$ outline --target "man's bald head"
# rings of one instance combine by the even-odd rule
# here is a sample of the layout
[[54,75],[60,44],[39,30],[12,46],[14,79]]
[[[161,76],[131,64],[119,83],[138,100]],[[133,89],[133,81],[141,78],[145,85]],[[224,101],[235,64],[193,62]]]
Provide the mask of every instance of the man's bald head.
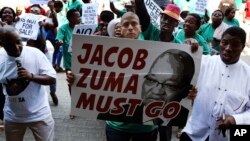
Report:
[[139,35],[141,31],[141,27],[140,25],[139,18],[136,14],[131,12],[128,12],[124,14],[121,19],[121,35],[123,38],[138,39]]
[[138,20],[138,22],[140,25],[139,18],[135,13],[131,12],[126,12],[121,18],[121,22],[128,17],[133,17]]

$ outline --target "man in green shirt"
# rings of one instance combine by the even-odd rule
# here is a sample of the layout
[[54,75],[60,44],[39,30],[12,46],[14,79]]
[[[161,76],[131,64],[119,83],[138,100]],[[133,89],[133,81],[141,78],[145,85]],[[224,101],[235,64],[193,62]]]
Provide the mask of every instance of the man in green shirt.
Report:
[[56,42],[57,46],[63,46],[63,56],[64,68],[67,70],[71,70],[71,53],[68,52],[68,49],[70,45],[72,34],[73,30],[75,25],[80,23],[81,22],[80,18],[80,14],[76,9],[72,9],[67,12],[67,18],[69,22],[61,26],[58,31],[56,38]]

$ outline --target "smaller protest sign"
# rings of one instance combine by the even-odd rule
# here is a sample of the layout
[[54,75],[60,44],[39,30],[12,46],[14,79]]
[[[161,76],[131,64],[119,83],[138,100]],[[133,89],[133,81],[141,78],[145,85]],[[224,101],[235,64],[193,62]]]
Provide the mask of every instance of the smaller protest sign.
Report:
[[37,39],[37,37],[39,29],[39,20],[40,22],[43,18],[43,16],[41,15],[36,15],[28,13],[27,13],[25,14],[24,14],[20,16],[20,20],[16,23],[16,28],[19,32],[21,37],[35,40]]
[[89,35],[93,35],[93,34],[95,31],[97,27],[97,24],[93,25],[92,25],[78,24],[80,25],[75,25],[73,32],[73,34]]
[[207,7],[207,0],[198,0],[195,2],[194,13],[195,13],[199,14],[204,15],[206,7]]
[[48,0],[30,0],[30,3],[33,4],[46,4],[50,1]]
[[98,3],[91,3],[87,4],[84,4],[82,8],[82,23],[84,23],[86,25],[97,25],[98,23],[98,19],[97,15],[98,11]]
[[[80,25],[75,25],[73,32],[73,34],[86,35],[93,35],[97,27],[97,25],[92,25],[78,24]],[[72,52],[72,41],[71,39],[69,47],[68,52]]]
[[152,0],[144,0],[145,5],[149,15],[150,15],[151,20],[152,24],[158,27],[160,27],[160,14],[163,12],[161,8]]

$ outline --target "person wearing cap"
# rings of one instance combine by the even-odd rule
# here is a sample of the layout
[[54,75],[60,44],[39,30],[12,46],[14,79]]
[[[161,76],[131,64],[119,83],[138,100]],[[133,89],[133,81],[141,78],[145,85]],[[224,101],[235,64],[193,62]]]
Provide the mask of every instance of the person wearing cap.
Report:
[[115,13],[117,16],[117,18],[119,18],[123,16],[126,12],[135,12],[135,5],[134,0],[133,0],[126,2],[125,3],[124,7],[126,8],[122,10],[117,9],[114,4],[112,0],[110,2],[110,7],[111,11]]
[[173,36],[173,32],[174,30],[178,25],[180,13],[180,8],[177,6],[173,4],[168,4],[165,9],[161,14],[160,29],[152,24],[150,21],[150,17],[148,13],[143,0],[136,0],[135,3],[135,5],[140,5],[140,9],[136,9],[136,13],[140,19],[140,21],[142,28],[142,32],[144,36],[145,40],[161,41],[164,42],[181,43],[181,41],[180,41]]

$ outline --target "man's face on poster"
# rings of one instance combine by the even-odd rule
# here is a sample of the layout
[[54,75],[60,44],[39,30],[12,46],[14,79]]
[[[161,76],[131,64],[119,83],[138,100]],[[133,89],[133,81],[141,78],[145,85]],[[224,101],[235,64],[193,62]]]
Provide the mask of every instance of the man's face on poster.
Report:
[[164,101],[167,103],[171,101],[178,101],[179,97],[183,94],[185,85],[182,80],[183,76],[182,73],[184,69],[184,68],[181,64],[181,63],[174,59],[171,55],[167,54],[163,56],[158,58],[157,59],[151,67],[149,72],[145,77],[145,79],[142,88],[142,97],[144,101],[144,104],[148,104],[149,102],[156,101]]

